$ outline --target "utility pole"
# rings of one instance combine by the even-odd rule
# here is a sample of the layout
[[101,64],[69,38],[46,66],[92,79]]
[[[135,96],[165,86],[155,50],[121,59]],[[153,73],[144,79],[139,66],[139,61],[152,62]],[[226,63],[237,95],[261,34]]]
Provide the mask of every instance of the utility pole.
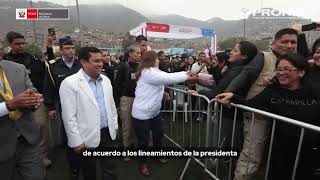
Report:
[[77,15],[78,19],[78,25],[79,31],[80,41],[80,45],[83,46],[83,40],[81,27],[80,20],[80,16],[79,7],[78,0],[76,0]]
[[[33,32],[34,39],[34,43],[37,45],[37,40],[36,27],[35,20],[32,20]],[[30,7],[33,8],[33,5],[32,0],[28,1],[30,2]]]
[[246,19],[244,17],[243,22],[243,36],[245,39],[246,35]]

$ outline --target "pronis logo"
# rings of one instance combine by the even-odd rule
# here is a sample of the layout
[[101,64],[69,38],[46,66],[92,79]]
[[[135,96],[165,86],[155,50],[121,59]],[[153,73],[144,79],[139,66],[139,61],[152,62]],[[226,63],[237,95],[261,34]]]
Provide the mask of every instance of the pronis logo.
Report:
[[[299,17],[292,15],[284,11],[279,10],[271,8],[263,8],[259,10],[252,10],[245,8],[244,7],[241,11],[241,18],[244,19],[299,19]],[[290,11],[293,12],[295,11]]]

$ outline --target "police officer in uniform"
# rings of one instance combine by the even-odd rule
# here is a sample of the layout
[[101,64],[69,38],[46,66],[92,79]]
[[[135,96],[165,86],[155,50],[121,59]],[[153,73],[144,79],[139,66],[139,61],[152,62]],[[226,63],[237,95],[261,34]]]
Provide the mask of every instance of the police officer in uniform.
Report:
[[66,37],[59,40],[60,52],[61,56],[49,61],[46,65],[46,72],[44,82],[44,87],[43,92],[44,98],[44,102],[48,109],[49,113],[49,118],[53,120],[60,118],[59,122],[62,126],[62,134],[64,147],[65,147],[71,171],[71,179],[77,179],[79,174],[79,158],[74,154],[73,149],[67,146],[67,139],[61,118],[61,110],[59,94],[59,89],[62,81],[67,77],[76,73],[81,69],[81,65],[79,60],[75,56],[75,47],[70,37]]
[[[33,85],[39,93],[43,94],[43,86],[45,71],[45,62],[34,56],[26,52],[25,51],[25,46],[26,42],[24,36],[16,32],[11,31],[6,34],[6,39],[11,49],[10,52],[4,55],[3,59],[11,61],[16,63],[23,64],[26,68]],[[40,148],[40,153],[43,165],[47,167],[51,165],[51,161],[47,158],[48,150],[48,132],[49,134],[48,122],[47,111],[44,105],[41,105],[33,114],[34,119],[36,123],[40,128],[41,135]]]

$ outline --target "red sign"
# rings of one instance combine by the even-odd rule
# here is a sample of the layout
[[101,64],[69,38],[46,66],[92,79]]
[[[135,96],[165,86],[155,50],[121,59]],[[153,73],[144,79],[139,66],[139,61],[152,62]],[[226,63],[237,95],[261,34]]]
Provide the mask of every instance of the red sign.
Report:
[[146,30],[152,32],[161,32],[168,33],[170,29],[170,26],[166,24],[150,23],[146,23],[147,27],[146,25]]
[[38,17],[38,9],[32,8],[34,9],[28,8],[27,11],[27,19],[37,19]]

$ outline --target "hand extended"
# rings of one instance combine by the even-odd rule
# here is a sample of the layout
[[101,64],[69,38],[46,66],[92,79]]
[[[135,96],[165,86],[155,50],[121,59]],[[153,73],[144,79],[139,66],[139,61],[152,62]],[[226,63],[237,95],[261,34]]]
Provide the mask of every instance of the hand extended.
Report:
[[302,24],[295,22],[293,24],[289,25],[289,28],[291,28],[297,31],[299,33],[297,34],[302,34],[303,33],[302,30]]
[[199,78],[197,74],[189,72],[190,73],[186,73],[188,74],[188,79],[186,80],[190,83],[194,83],[197,82]]

